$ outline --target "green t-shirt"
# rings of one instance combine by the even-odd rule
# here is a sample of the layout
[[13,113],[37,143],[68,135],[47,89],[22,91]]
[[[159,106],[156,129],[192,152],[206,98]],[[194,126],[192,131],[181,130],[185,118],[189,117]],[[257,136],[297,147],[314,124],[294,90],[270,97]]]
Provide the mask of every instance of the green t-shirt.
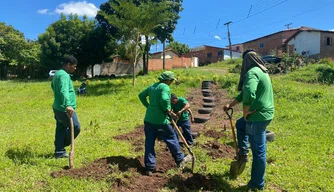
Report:
[[247,117],[247,120],[252,121],[264,121],[273,119],[274,115],[274,105],[273,90],[270,78],[268,74],[264,72],[258,67],[252,67],[246,74],[246,78],[244,83],[243,88],[239,95],[235,98],[239,102],[243,102],[243,106],[250,106],[249,111],[257,110],[252,114]]
[[[184,106],[188,103],[186,99],[182,97],[178,97],[178,102],[175,104],[171,104],[171,107],[173,111],[175,114],[184,108]],[[184,121],[189,120],[189,113],[188,111],[184,111],[179,118],[179,121]]]
[[73,85],[70,76],[65,70],[61,69],[55,73],[55,74],[52,80],[51,87],[54,93],[54,97],[53,108],[59,111],[67,112],[66,111],[66,107],[70,106],[74,109],[76,109],[76,97]]
[[[164,83],[160,82],[158,82],[153,84],[141,92],[138,96],[143,105],[147,108],[146,113],[144,120],[145,121],[154,124],[160,125],[165,124],[169,124],[170,122],[167,113],[168,110],[171,110],[170,97],[170,89],[168,85]],[[147,101],[147,97],[149,97],[149,102]]]

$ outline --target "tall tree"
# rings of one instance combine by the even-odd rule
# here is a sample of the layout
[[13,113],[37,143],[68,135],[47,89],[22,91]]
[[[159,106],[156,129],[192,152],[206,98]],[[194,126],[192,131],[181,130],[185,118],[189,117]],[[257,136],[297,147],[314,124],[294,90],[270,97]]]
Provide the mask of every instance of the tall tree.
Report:
[[[182,0],[134,0],[131,2],[138,6],[142,4],[154,3],[159,4],[165,4],[164,9],[161,8],[159,9],[161,12],[154,16],[155,18],[163,14],[169,13],[168,19],[165,20],[153,29],[153,33],[152,31],[151,34],[144,34],[146,44],[141,46],[141,50],[143,53],[143,70],[146,75],[148,71],[148,55],[150,48],[151,44],[151,40],[158,39],[163,43],[162,39],[166,40],[172,40],[172,34],[176,27],[177,21],[180,17],[179,18],[179,13],[182,9]],[[119,0],[110,0],[100,6],[100,10],[97,15],[96,18],[101,26],[110,32],[114,37],[121,39],[123,35],[119,31],[118,27],[116,27],[111,23],[109,21],[106,17],[106,15],[115,15],[117,18],[124,19],[123,15],[118,12],[114,10],[113,4],[119,5],[121,1]]]
[[34,41],[28,40],[25,46],[21,52],[20,51],[18,62],[20,70],[21,69],[30,69],[30,72],[26,72],[26,74],[22,74],[22,70],[19,74],[21,77],[28,76],[36,77],[35,70],[33,70],[39,67],[40,67],[40,62],[41,48],[40,44],[36,41]]
[[178,53],[180,55],[182,55],[189,52],[190,50],[189,46],[185,44],[180,43],[176,41],[174,41],[167,45],[167,48],[172,49]]
[[144,3],[138,4],[138,1],[130,0],[125,0],[121,1],[109,1],[110,6],[114,12],[105,12],[101,10],[99,14],[103,16],[108,23],[110,25],[117,29],[120,40],[129,44],[133,45],[131,51],[133,60],[131,61],[133,64],[133,85],[135,85],[135,70],[138,59],[140,53],[140,49],[139,45],[141,41],[141,36],[144,35],[149,36],[153,34],[154,30],[162,24],[170,20],[171,16],[170,12],[165,12],[169,5],[164,1],[158,3],[149,0]]
[[[163,45],[163,69],[165,69],[165,53],[164,55],[165,49],[165,45],[166,41],[169,41],[170,42],[174,40],[172,34],[176,28],[176,27],[178,20],[180,17],[179,13],[183,10],[182,4],[183,0],[168,0],[170,3],[168,9],[168,11],[172,13],[172,18],[168,21],[162,25],[155,29],[154,33],[155,33],[157,38]],[[158,2],[161,1],[163,0],[154,0]]]
[[0,70],[1,70],[0,74],[0,78],[4,78],[5,79],[7,78],[8,66],[11,64],[17,64],[18,61],[20,56],[20,52],[22,51],[26,44],[26,42],[23,33],[22,33],[14,28],[14,27],[6,25],[6,23],[2,22],[0,22]]
[[47,29],[45,33],[39,36],[39,41],[41,45],[41,63],[48,68],[51,69],[59,68],[60,61],[64,55],[68,54],[72,54],[77,58],[79,63],[78,67],[80,71],[85,71],[86,67],[97,62],[100,62],[109,56],[106,47],[108,47],[110,38],[104,33],[100,27],[96,26],[96,22],[93,20],[89,20],[85,15],[82,19],[75,15],[70,14],[68,18],[63,14],[62,14],[59,20],[50,25]]

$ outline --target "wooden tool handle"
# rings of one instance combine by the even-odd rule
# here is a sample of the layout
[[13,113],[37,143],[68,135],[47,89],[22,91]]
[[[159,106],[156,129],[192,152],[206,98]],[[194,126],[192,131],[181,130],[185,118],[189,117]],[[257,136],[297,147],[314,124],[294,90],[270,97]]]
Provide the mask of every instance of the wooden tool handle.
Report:
[[71,139],[71,148],[69,158],[69,167],[70,169],[74,167],[74,129],[73,120],[71,116],[70,119],[70,123]]

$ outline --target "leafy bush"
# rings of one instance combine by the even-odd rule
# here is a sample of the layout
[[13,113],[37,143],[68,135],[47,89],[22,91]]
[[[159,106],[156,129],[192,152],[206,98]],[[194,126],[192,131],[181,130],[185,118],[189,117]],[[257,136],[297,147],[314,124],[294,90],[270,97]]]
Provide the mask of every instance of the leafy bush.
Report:
[[322,58],[324,59],[320,59],[317,63],[322,64],[330,64],[331,62],[332,61],[328,58]]
[[331,85],[329,84],[334,84],[334,63],[332,62],[327,62],[327,60],[325,60],[321,61],[327,64],[310,65],[306,67],[297,70],[290,74],[289,75],[290,79],[296,81],[304,82],[309,83],[317,83],[326,84]]
[[229,69],[229,72],[232,73],[240,73],[241,71],[242,65],[241,64],[237,64],[234,68]]
[[333,84],[334,82],[334,68],[330,66],[321,66],[315,71],[319,72],[318,75],[318,81],[324,83],[329,84]]

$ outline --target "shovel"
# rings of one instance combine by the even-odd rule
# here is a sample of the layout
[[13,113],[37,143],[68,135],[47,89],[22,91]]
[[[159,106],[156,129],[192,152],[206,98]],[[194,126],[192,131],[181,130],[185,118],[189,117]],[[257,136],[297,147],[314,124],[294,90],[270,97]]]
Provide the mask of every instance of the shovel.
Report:
[[[245,162],[241,162],[237,160],[233,160],[230,166],[230,173],[233,178],[236,178],[244,171],[246,164]],[[236,139],[235,129],[232,121],[233,109],[234,108],[229,108],[226,112],[226,113],[229,118],[230,123],[231,125],[233,140],[236,153],[236,157],[238,157],[238,147]],[[231,111],[230,113],[228,112]]]
[[190,148],[188,144],[182,134],[182,133],[179,128],[176,124],[172,117],[171,116],[170,114],[169,117],[175,129],[178,133],[178,134],[181,138],[189,153],[192,157],[192,174],[194,171],[195,160],[195,156],[194,154]]
[[69,168],[72,169],[74,165],[74,129],[73,120],[71,116],[70,119],[70,123],[71,139],[71,147],[69,157]]

